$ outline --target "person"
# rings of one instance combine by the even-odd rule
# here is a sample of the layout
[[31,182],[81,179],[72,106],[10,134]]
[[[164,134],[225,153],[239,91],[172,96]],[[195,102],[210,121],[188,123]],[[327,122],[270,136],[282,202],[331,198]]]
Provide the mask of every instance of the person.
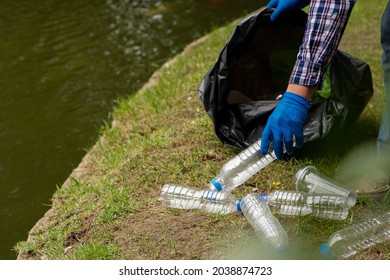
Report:
[[[305,124],[308,119],[308,111],[310,107],[310,99],[316,89],[321,87],[322,80],[342,37],[353,7],[356,0],[272,0],[267,4],[267,8],[274,8],[270,21],[277,21],[287,12],[303,8],[309,5],[308,18],[303,39],[289,81],[286,91],[277,106],[268,119],[261,138],[261,152],[264,156],[268,151],[271,142],[278,159],[283,159],[284,150],[291,155],[294,147],[301,148],[304,142],[304,136],[303,132]],[[385,109],[377,140],[377,155],[390,155],[390,0],[386,6],[381,19],[381,44],[383,49],[382,64],[386,96]],[[360,195],[371,195],[376,199],[381,198],[389,189],[389,171],[378,171],[378,175],[364,181],[361,185],[356,185],[357,190]]]

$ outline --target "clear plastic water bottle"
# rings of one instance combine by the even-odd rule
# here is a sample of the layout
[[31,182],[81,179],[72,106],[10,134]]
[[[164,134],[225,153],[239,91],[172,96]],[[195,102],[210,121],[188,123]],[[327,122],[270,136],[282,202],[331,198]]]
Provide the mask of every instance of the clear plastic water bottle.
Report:
[[257,235],[260,239],[263,244],[269,246],[279,252],[287,251],[288,245],[288,237],[287,233],[279,222],[274,216],[271,211],[268,205],[260,195],[256,194],[248,194],[243,198],[239,200],[239,208],[248,221],[254,229]]
[[283,191],[279,190],[266,194],[260,194],[267,203],[273,213],[277,213],[285,215],[303,216],[308,215],[312,213],[312,208],[307,205],[306,200],[306,196],[303,192],[287,191]]
[[345,198],[347,202],[348,208],[353,207],[356,203],[357,199],[357,195],[356,191],[350,190],[345,186],[338,182],[322,174],[313,166],[308,166],[302,169],[301,169],[295,174],[296,182],[296,187],[297,191],[306,192],[312,194],[332,194],[341,196]]
[[220,214],[225,215],[237,211],[237,201],[232,194],[226,192],[222,192],[207,190],[196,189],[196,188],[171,184],[167,184],[163,186],[160,195],[160,201],[167,206],[172,208],[185,209],[199,209],[207,212]]
[[230,192],[253,176],[272,162],[277,159],[274,151],[273,151],[264,156],[260,152],[261,141],[259,140],[235,156],[223,165],[219,173],[215,178],[211,180],[210,185],[210,189],[219,191],[224,190]]
[[323,258],[330,258],[332,257],[340,259],[344,259],[352,256],[359,252],[369,248],[377,244],[390,240],[390,211],[385,213],[345,228],[332,234],[327,243],[320,246],[320,253]]
[[288,190],[277,190],[268,194],[260,194],[268,204],[272,212],[287,215],[303,216],[308,215],[324,219],[339,220],[343,220],[347,218],[349,213],[346,201],[344,197],[338,195],[320,194],[322,195],[310,194]]

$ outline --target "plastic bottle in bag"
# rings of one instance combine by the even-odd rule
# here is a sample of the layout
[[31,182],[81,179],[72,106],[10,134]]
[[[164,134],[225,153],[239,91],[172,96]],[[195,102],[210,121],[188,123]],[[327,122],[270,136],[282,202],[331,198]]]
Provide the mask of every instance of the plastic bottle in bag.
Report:
[[268,204],[272,212],[287,215],[303,216],[308,215],[326,219],[339,220],[343,220],[347,218],[349,213],[347,204],[345,198],[337,195],[331,195],[325,194],[317,195],[309,194],[302,192],[298,192],[290,190],[277,190],[267,194],[260,194]]
[[353,207],[356,203],[357,199],[357,195],[356,191],[350,190],[345,186],[338,182],[322,174],[313,166],[306,166],[305,168],[301,169],[295,174],[296,182],[296,187],[297,191],[301,191],[306,192],[312,194],[332,194],[341,196],[345,197],[349,208]]
[[345,228],[332,234],[327,243],[320,246],[320,253],[323,258],[328,258],[332,257],[340,259],[344,259],[352,256],[361,251],[369,248],[377,244],[390,240],[390,211],[377,216]]
[[176,185],[172,184],[167,184],[163,186],[160,195],[160,201],[167,206],[172,208],[185,209],[199,209],[210,213],[227,214],[237,211],[237,201],[232,194],[226,192],[222,192],[207,190],[197,189],[192,187]]
[[286,250],[288,247],[288,236],[286,232],[282,226],[276,218],[272,213],[268,205],[262,197],[257,194],[248,194],[243,198],[239,200],[239,209],[243,214],[254,229],[257,235],[260,239],[262,243],[269,246],[279,252],[287,251]]
[[273,151],[264,156],[260,153],[260,149],[261,141],[259,140],[235,156],[223,165],[219,173],[215,178],[211,180],[210,185],[211,190],[225,191],[230,192],[253,176],[272,162],[276,159],[276,155]]

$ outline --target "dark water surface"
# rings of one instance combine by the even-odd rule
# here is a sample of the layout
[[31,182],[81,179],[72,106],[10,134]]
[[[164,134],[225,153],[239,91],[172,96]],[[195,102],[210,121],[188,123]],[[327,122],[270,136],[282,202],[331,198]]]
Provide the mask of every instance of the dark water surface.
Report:
[[142,86],[159,66],[181,50],[187,44],[216,27],[261,7],[267,1],[215,0],[158,1],[102,0],[72,0],[66,1],[44,0],[1,0],[0,5],[0,259],[16,259],[16,253],[11,249],[19,240],[26,240],[28,232],[50,207],[50,199],[57,186],[61,185],[85,154],[85,148],[92,146],[97,139],[99,127],[106,121],[116,98],[131,94]]

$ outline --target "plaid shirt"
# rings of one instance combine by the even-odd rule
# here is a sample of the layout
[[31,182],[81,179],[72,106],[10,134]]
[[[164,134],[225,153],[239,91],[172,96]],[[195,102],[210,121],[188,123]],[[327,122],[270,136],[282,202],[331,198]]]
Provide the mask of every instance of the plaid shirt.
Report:
[[357,0],[311,0],[308,15],[308,20],[303,41],[300,47],[296,62],[289,80],[290,83],[309,86],[322,84],[322,80],[326,70],[338,46],[347,23],[354,4]]

